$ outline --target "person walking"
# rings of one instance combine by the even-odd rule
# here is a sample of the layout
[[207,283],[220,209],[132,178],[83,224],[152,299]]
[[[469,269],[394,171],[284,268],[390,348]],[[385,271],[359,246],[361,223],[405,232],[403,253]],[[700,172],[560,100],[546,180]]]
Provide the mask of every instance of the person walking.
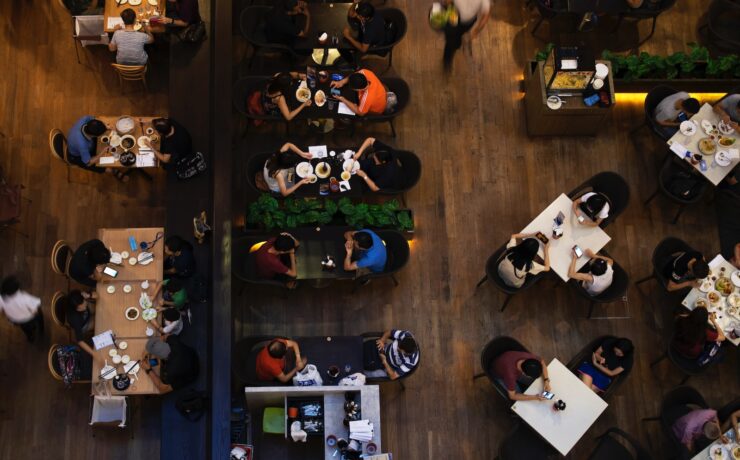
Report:
[[450,72],[455,52],[461,47],[463,35],[471,30],[471,40],[476,38],[486,25],[489,19],[490,13],[490,0],[447,0],[447,5],[453,4],[458,14],[458,19],[455,25],[448,23],[445,29],[445,43],[443,59],[445,71]]
[[16,277],[10,276],[3,279],[0,289],[0,311],[3,312],[10,322],[19,326],[26,336],[29,342],[34,342],[37,330],[42,334],[44,330],[43,315],[41,311],[41,300],[37,297],[31,295],[20,289],[20,284]]

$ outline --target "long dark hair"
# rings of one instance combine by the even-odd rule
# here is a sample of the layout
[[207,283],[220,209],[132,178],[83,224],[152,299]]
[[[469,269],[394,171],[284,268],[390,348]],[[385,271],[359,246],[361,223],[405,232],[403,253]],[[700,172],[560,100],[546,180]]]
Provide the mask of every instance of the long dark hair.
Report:
[[706,336],[706,332],[709,314],[706,308],[698,307],[691,311],[688,316],[679,318],[676,327],[676,335],[681,341],[692,344],[700,343],[704,341]]
[[527,238],[513,248],[511,248],[507,257],[512,263],[516,269],[520,270],[525,269],[528,271],[532,268],[532,263],[539,249],[539,240],[532,238]]
[[301,161],[301,157],[293,152],[281,152],[279,151],[272,154],[268,159],[265,166],[267,168],[269,177],[274,177],[278,171],[294,167]]
[[290,74],[286,72],[282,72],[273,77],[268,84],[267,89],[268,94],[274,94],[283,95],[288,92],[292,83],[292,78]]

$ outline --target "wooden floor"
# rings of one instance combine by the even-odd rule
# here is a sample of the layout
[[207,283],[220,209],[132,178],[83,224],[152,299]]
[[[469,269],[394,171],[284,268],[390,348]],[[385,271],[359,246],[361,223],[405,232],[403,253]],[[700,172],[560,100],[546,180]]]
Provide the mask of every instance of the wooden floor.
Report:
[[159,44],[150,52],[149,93],[143,93],[137,85],[126,86],[121,90],[110,65],[114,58],[105,47],[80,49],[81,65],[76,61],[70,16],[55,0],[0,1],[2,24],[0,51],[3,73],[0,84],[0,163],[9,181],[26,185],[24,196],[33,200],[18,229],[29,234],[28,239],[8,229],[0,234],[0,276],[18,273],[28,291],[42,298],[48,334],[45,339],[29,346],[20,330],[4,320],[0,321],[0,459],[56,458],[61,459],[159,459],[159,401],[155,398],[139,401],[134,420],[135,440],[131,443],[125,433],[99,431],[94,439],[88,426],[90,385],[76,385],[70,390],[51,378],[47,366],[47,353],[51,343],[68,343],[68,337],[51,322],[48,304],[55,291],[66,289],[66,281],[52,273],[49,263],[50,250],[57,239],[64,239],[75,246],[95,236],[98,227],[158,226],[164,224],[164,176],[155,175],[153,184],[135,175],[126,186],[109,175],[99,175],[76,169],[68,173],[66,167],[51,156],[48,145],[48,130],[57,127],[66,132],[79,117],[88,114],[118,114],[151,115],[165,113],[167,109],[168,47]]
[[[450,79],[442,77],[442,37],[429,29],[424,20],[425,2],[391,0],[387,5],[404,9],[411,25],[405,39],[394,51],[394,72],[406,79],[413,91],[411,105],[397,122],[395,146],[415,151],[423,161],[423,179],[406,198],[415,215],[417,229],[408,266],[398,276],[401,285],[393,290],[391,281],[376,281],[353,296],[348,286],[337,284],[321,291],[303,287],[285,297],[268,288],[234,292],[235,340],[251,334],[302,335],[341,335],[395,327],[413,330],[422,347],[421,369],[407,382],[405,393],[392,384],[382,387],[383,448],[403,460],[491,458],[514,421],[485,378],[472,382],[472,376],[480,371],[479,354],[486,342],[497,335],[512,335],[547,360],[556,357],[565,363],[590,340],[604,333],[630,337],[636,345],[636,364],[631,376],[609,402],[610,406],[569,455],[573,459],[587,458],[598,434],[615,425],[635,435],[661,459],[664,445],[659,428],[642,424],[640,418],[657,414],[661,397],[681,380],[679,373],[666,361],[651,371],[648,364],[662,352],[675,302],[660,294],[654,282],[642,285],[653,301],[654,307],[631,286],[624,306],[619,304],[594,314],[630,314],[627,320],[585,320],[588,305],[566,287],[546,282],[514,298],[503,315],[498,310],[505,297],[488,284],[475,291],[489,254],[522,228],[561,192],[567,192],[597,172],[609,170],[623,174],[632,189],[631,206],[607,231],[612,238],[607,248],[635,280],[649,274],[651,252],[659,240],[671,234],[682,238],[712,257],[719,250],[714,207],[708,200],[686,211],[678,225],[669,225],[676,208],[661,196],[644,208],[641,202],[653,192],[662,147],[643,129],[632,143],[627,132],[642,121],[642,98],[620,95],[608,123],[596,138],[527,138],[519,83],[524,65],[544,43],[529,35],[538,15],[523,8],[524,1],[494,0],[493,19],[468,53],[458,53]],[[705,2],[683,2],[658,20],[657,31],[643,49],[664,55],[682,49],[696,38],[696,30]],[[715,407],[738,395],[738,349],[728,346],[726,359],[701,377],[690,380]],[[240,158],[284,141],[282,128],[250,130],[250,135],[238,151]],[[586,37],[589,43],[609,43],[609,47],[628,50],[637,30],[626,26],[618,39],[601,33]],[[235,201],[235,222],[242,222],[245,201]],[[385,141],[391,140],[383,125],[368,131]],[[243,171],[235,171],[235,188],[244,183]],[[650,31],[648,21],[640,25],[642,37]],[[363,135],[360,130],[352,142],[359,147]],[[280,67],[275,62],[266,62],[270,72]],[[547,22],[537,33],[547,37]]]

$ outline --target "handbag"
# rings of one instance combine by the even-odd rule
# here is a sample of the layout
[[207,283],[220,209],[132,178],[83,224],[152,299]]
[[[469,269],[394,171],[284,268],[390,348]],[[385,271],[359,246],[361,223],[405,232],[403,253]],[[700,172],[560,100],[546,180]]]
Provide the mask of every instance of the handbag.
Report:
[[206,27],[204,20],[186,27],[178,33],[178,37],[181,41],[189,43],[198,43],[204,41],[206,38]]
[[322,378],[316,366],[312,364],[307,364],[302,370],[297,372],[293,378],[293,382],[294,386],[321,386],[323,382]]
[[189,389],[181,394],[175,403],[175,407],[182,416],[189,420],[194,422],[200,419],[204,414],[207,407],[207,397],[205,392],[197,391],[193,389]]
[[705,344],[702,352],[696,361],[699,366],[705,366],[713,362],[718,361],[722,357],[721,348],[721,342],[709,342]]
[[350,375],[341,379],[338,385],[341,386],[361,386],[365,385],[366,380],[366,376],[363,374],[358,372]]

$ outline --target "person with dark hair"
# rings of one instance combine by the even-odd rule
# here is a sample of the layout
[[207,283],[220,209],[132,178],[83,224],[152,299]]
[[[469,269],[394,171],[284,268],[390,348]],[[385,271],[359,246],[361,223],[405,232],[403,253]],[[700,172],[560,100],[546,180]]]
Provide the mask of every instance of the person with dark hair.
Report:
[[[399,162],[396,157],[396,151],[391,147],[379,141],[372,137],[368,137],[363,143],[354,156],[354,160],[360,162],[360,168],[356,174],[363,179],[370,190],[376,192],[382,189],[397,190],[403,188],[404,183],[403,170]],[[372,148],[372,152],[365,155],[365,159],[361,159],[362,155],[370,148]]]
[[579,223],[585,226],[597,227],[608,217],[610,209],[609,201],[605,195],[595,192],[588,192],[573,201],[572,208],[573,212]]
[[90,293],[76,289],[69,292],[67,296],[67,306],[65,314],[65,320],[74,333],[75,339],[80,348],[96,359],[100,360],[86,340],[86,336],[94,331],[95,293]]
[[662,127],[667,136],[671,136],[677,132],[681,122],[688,120],[700,110],[700,104],[696,99],[691,97],[687,92],[681,91],[666,97],[658,104],[654,110],[653,115],[656,123]]
[[69,271],[69,276],[74,280],[79,283],[89,287],[95,288],[96,284],[102,277],[102,272],[106,264],[110,261],[111,255],[110,251],[99,239],[93,239],[82,244],[74,253],[70,262]]
[[181,28],[200,23],[202,20],[199,11],[199,7],[198,0],[167,0],[165,17],[160,17],[158,21],[159,22],[168,26],[171,27]]
[[[550,271],[549,244],[549,240],[544,246],[544,265],[539,263],[536,259],[540,246],[540,242],[535,238],[535,234],[513,234],[508,244],[507,244],[505,253],[498,266],[498,276],[509,286],[513,288],[519,288],[523,286],[526,279],[527,275],[536,275],[544,271]],[[522,240],[518,243],[517,244],[517,240]]]
[[[147,345],[147,353],[141,359],[141,366],[157,388],[160,394],[164,394],[181,389],[195,381],[199,374],[199,359],[198,354],[193,348],[183,344],[179,336],[170,334],[151,338]],[[159,363],[159,375],[151,366],[150,359],[156,359]],[[150,348],[150,343],[158,345]],[[159,350],[164,351],[158,355]],[[154,358],[150,354],[154,355]]]
[[296,72],[284,72],[275,74],[268,82],[265,89],[261,94],[262,104],[265,113],[271,115],[282,115],[285,119],[289,121],[296,117],[304,108],[309,106],[313,103],[310,97],[295,109],[291,111],[288,106],[285,95],[290,93],[293,87],[293,81],[296,79],[305,79],[307,75]]
[[412,334],[408,330],[392,329],[384,332],[382,336],[373,343],[367,341],[364,360],[365,375],[369,377],[387,377],[394,381],[408,374],[419,364],[419,349],[418,344]]
[[147,64],[148,56],[144,48],[146,45],[154,42],[154,38],[148,24],[144,24],[140,31],[135,30],[136,14],[133,9],[127,8],[120,13],[123,25],[119,24],[115,26],[115,30],[108,46],[110,51],[116,52],[116,64],[135,66],[142,66]]
[[256,270],[259,277],[265,279],[273,279],[285,282],[287,287],[292,288],[296,288],[296,283],[297,271],[295,257],[295,251],[300,245],[299,241],[289,233],[285,232],[274,238],[269,239],[257,249],[254,256],[255,258]]
[[706,278],[709,274],[709,268],[707,263],[700,251],[690,250],[689,251],[673,254],[671,258],[666,264],[663,271],[663,275],[668,280],[667,291],[674,291],[694,287],[699,287],[701,279]]
[[443,58],[444,71],[449,72],[451,69],[455,53],[461,47],[463,36],[470,30],[470,40],[475,39],[480,33],[489,21],[491,0],[445,0],[444,4],[447,5],[453,4],[458,14],[458,20],[456,24],[447,24],[444,31],[445,35],[445,44]]
[[20,327],[29,342],[34,342],[37,332],[43,335],[44,329],[43,314],[41,308],[41,299],[32,295],[21,289],[20,281],[14,276],[8,276],[1,281],[0,288],[0,309],[10,322]]
[[164,256],[165,254],[164,267],[164,274],[177,277],[184,278],[190,277],[195,271],[196,265],[196,261],[193,254],[193,248],[191,244],[176,235],[171,235],[165,239]]
[[551,391],[551,386],[546,364],[543,359],[531,353],[524,351],[506,351],[497,357],[493,362],[491,372],[496,376],[498,383],[505,387],[511,400],[518,401],[528,401],[535,400],[542,401],[547,400],[541,394],[530,395],[524,394],[524,390],[535,380],[541,376],[543,378],[545,391]]
[[[353,35],[352,28],[348,26],[344,28],[343,33],[344,38],[350,43],[357,52],[364,54],[372,47],[382,46],[387,44],[391,41],[386,33],[386,25],[383,17],[377,13],[370,1],[365,0],[352,3],[348,12],[348,20],[353,27],[357,27],[358,35],[356,39]],[[340,54],[350,63],[355,63],[356,59],[353,52],[346,50],[340,50]]]
[[184,284],[179,278],[168,278],[159,283],[154,294],[153,298],[156,298],[159,293],[162,292],[162,299],[160,305],[166,307],[173,307],[180,311],[186,307],[188,302],[188,295]]
[[[724,341],[726,338],[721,327],[718,325],[715,313],[709,313],[706,308],[697,307],[687,314],[678,315],[676,322],[676,328],[671,345],[675,350],[688,359],[698,359],[707,346]],[[714,329],[708,324],[711,320]]]
[[183,329],[184,325],[180,311],[176,308],[169,307],[161,310],[163,325],[160,325],[155,319],[148,322],[161,333],[163,336],[175,335],[179,335]]
[[585,255],[591,259],[590,263],[586,265],[587,271],[583,272],[576,271],[576,264],[578,257],[573,251],[571,263],[569,267],[568,276],[572,279],[580,281],[582,286],[592,297],[600,294],[612,284],[613,276],[613,260],[608,257],[593,253],[592,249],[585,249]]
[[106,150],[100,152],[100,154],[96,154],[97,146],[97,138],[105,133],[109,127],[104,123],[91,115],[86,115],[81,118],[72,126],[67,135],[67,158],[70,163],[87,170],[98,173],[108,172],[112,172],[112,169],[99,168],[95,166]]
[[293,0],[279,0],[274,3],[272,11],[267,16],[265,22],[265,35],[268,43],[274,43],[292,46],[297,38],[304,37],[307,35],[310,28],[311,17],[305,1]]
[[624,372],[629,372],[633,364],[633,353],[634,347],[631,341],[626,338],[608,338],[601,343],[593,352],[590,360],[585,360],[578,368],[581,380],[595,392],[602,392],[606,390],[616,376]]
[[157,158],[164,169],[169,169],[169,166],[176,164],[179,159],[187,156],[193,153],[192,141],[189,133],[181,124],[170,118],[157,118],[152,121],[152,125],[160,137],[159,151],[154,147],[150,140],[145,139],[146,145],[153,150],[154,154]]
[[732,94],[728,94],[713,105],[713,111],[721,117],[719,118],[736,131],[740,130],[740,93],[736,93]]
[[277,338],[269,342],[257,355],[256,360],[256,373],[258,380],[267,381],[277,380],[283,383],[289,383],[295,374],[304,368],[307,363],[307,358],[301,356],[299,345],[292,340],[280,338]]
[[358,103],[353,102],[341,95],[337,96],[338,100],[343,103],[354,113],[361,116],[370,114],[373,115],[379,115],[385,112],[387,104],[387,91],[375,73],[367,69],[361,69],[338,81],[332,81],[329,85],[333,88],[341,88],[349,83],[349,88],[358,93],[357,96]]
[[718,439],[723,443],[727,444],[731,441],[723,434],[718,417],[717,411],[710,409],[698,409],[694,408],[675,421],[671,427],[673,434],[688,450],[691,456],[695,454]]
[[343,266],[344,270],[349,271],[354,271],[360,269],[367,269],[375,273],[381,273],[385,268],[387,257],[386,247],[383,242],[376,233],[368,229],[364,229],[359,231],[349,231],[344,233],[346,254]]
[[[295,172],[295,166],[302,161],[312,159],[311,154],[303,151],[291,143],[285,143],[279,150],[271,155],[264,164],[263,175],[265,183],[271,192],[276,193],[280,193],[283,197],[290,195],[303,185],[307,184],[311,181],[307,178],[300,179]],[[300,180],[295,182],[295,178]]]

